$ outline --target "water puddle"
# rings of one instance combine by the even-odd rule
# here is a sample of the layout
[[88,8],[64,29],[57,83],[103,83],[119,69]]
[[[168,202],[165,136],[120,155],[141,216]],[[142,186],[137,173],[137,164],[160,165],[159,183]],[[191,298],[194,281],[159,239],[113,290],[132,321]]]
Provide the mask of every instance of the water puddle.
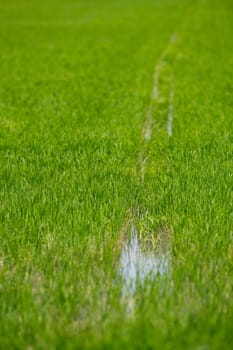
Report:
[[155,281],[158,277],[169,273],[170,269],[170,245],[168,242],[167,233],[160,240],[154,248],[150,242],[145,244],[145,240],[139,236],[138,232],[134,224],[132,224],[129,238],[125,243],[121,251],[119,272],[123,281],[122,297],[133,296],[138,285],[143,286],[148,281]]

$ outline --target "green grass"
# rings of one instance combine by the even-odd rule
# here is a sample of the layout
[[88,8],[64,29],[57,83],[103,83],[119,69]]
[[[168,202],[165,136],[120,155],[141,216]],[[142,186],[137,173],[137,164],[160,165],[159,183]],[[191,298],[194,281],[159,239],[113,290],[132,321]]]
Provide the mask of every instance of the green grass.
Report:
[[[118,0],[74,1],[50,0],[43,3],[38,0],[8,0],[0,4],[0,187],[0,349],[188,349],[193,350],[232,349],[233,299],[233,212],[232,208],[233,156],[232,80],[233,76],[233,9],[231,0]],[[164,225],[170,229],[172,249],[172,273],[138,288],[135,295],[135,311],[132,318],[127,314],[125,305],[121,302],[122,282],[117,272],[120,252],[119,236],[132,208],[139,210],[138,224],[144,235],[155,233]],[[153,87],[153,71],[167,48],[159,79],[160,98],[154,105],[152,135],[150,142],[144,143],[141,137]],[[174,85],[174,108],[173,135],[169,138],[166,130],[171,77]],[[140,167],[139,160],[142,155],[146,159],[144,182],[140,181]],[[177,39],[173,45],[169,44],[172,33],[176,33]]]

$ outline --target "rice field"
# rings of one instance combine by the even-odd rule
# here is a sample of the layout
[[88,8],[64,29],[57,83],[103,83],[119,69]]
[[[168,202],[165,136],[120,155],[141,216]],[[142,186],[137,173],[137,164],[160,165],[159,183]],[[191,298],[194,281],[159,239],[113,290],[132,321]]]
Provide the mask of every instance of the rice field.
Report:
[[0,2],[0,297],[0,349],[86,349],[229,350],[233,348],[233,37],[233,4],[231,0],[94,0],[9,0]]

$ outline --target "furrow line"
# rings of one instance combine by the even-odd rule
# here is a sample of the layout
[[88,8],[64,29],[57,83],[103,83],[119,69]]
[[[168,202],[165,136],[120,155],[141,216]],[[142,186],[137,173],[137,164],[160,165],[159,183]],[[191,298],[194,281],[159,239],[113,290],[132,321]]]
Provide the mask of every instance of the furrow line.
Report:
[[164,60],[172,46],[174,45],[177,39],[176,34],[177,33],[173,33],[170,38],[168,46],[166,48],[161,55],[159,60],[155,67],[154,71],[153,80],[153,87],[151,95],[150,103],[147,112],[147,116],[144,124],[142,130],[142,138],[144,142],[147,142],[151,140],[152,135],[153,117],[154,109],[153,104],[158,100],[160,92],[159,91],[159,79],[161,71],[164,65]]
[[174,110],[174,85],[172,77],[171,79],[170,94],[169,105],[169,109],[167,123],[167,132],[169,137],[172,136],[173,132],[173,128]]
[[[139,207],[137,206],[133,209],[131,209],[131,215],[123,226],[129,228],[130,226],[130,235],[124,243],[121,253],[120,266],[119,271],[124,283],[122,292],[123,300],[127,300],[127,304],[130,300],[130,306],[127,313],[133,315],[135,302],[133,296],[135,292],[137,283],[143,283],[148,275],[153,279],[158,275],[168,274],[170,267],[170,259],[168,256],[170,253],[170,241],[162,246],[160,246],[162,242],[166,240],[170,233],[169,229],[161,230],[158,233],[161,242],[158,239],[158,246],[156,252],[152,250],[148,250],[144,252],[142,248],[141,235],[137,230],[135,223],[139,215]],[[151,140],[153,132],[153,117],[156,107],[156,103],[159,99],[160,95],[159,86],[160,74],[165,64],[165,59],[169,52],[169,51],[176,41],[176,34],[172,34],[168,45],[162,54],[154,70],[153,79],[153,86],[151,94],[150,101],[147,111],[146,118],[142,130],[142,147],[138,157],[138,161],[140,172],[140,182],[143,187],[146,170],[146,166],[147,158],[144,152],[144,144],[149,142]],[[174,86],[172,77],[171,75],[170,84],[169,107],[167,121],[167,133],[169,137],[172,135],[173,129],[174,101]],[[138,214],[134,214],[136,210]]]

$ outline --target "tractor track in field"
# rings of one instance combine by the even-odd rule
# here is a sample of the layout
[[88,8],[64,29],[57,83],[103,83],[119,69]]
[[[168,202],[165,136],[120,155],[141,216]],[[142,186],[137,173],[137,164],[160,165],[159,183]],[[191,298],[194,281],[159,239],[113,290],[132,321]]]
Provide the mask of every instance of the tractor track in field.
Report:
[[170,86],[170,90],[169,107],[167,123],[167,133],[169,137],[172,136],[173,132],[173,128],[174,110],[174,86],[173,77],[171,76]]
[[[159,61],[158,62],[155,67],[153,77],[153,86],[151,94],[150,104],[147,111],[147,116],[142,129],[142,138],[144,142],[147,142],[151,140],[153,123],[155,110],[154,105],[158,100],[160,95],[159,86],[159,80],[161,72],[162,69],[164,65],[164,61],[170,49],[176,42],[177,38],[175,33],[173,33],[170,38],[168,46],[166,48],[160,57]],[[170,105],[169,107],[170,111],[169,110],[169,115],[171,111],[173,116],[173,102],[174,92],[173,79],[171,76],[171,94],[172,98],[170,98],[170,102],[172,105],[172,109]],[[168,131],[168,135],[170,136],[169,133]]]
[[[160,229],[158,233],[157,242],[158,246],[155,252],[151,251],[142,252],[140,248],[141,242],[140,233],[138,233],[135,221],[142,220],[138,204],[136,207],[130,210],[130,213],[123,225],[124,229],[121,230],[122,246],[120,265],[120,274],[123,280],[123,298],[125,299],[128,290],[128,301],[131,300],[130,314],[132,311],[132,298],[135,291],[138,277],[142,283],[149,273],[152,278],[159,274],[162,275],[169,272],[171,245],[170,238],[170,233],[167,228]],[[142,128],[142,148],[139,154],[138,161],[141,187],[144,184],[148,157],[143,146],[151,141],[153,134],[153,126],[159,99],[161,94],[160,89],[160,78],[164,67],[169,63],[166,63],[166,58],[169,52],[176,42],[176,34],[172,33],[168,45],[160,57],[155,67],[153,77],[153,85],[150,99],[150,103],[147,109],[146,118]],[[171,138],[173,131],[174,105],[174,84],[172,72],[170,69],[169,80],[169,96],[165,96],[168,98],[167,127],[166,125],[167,136]]]

